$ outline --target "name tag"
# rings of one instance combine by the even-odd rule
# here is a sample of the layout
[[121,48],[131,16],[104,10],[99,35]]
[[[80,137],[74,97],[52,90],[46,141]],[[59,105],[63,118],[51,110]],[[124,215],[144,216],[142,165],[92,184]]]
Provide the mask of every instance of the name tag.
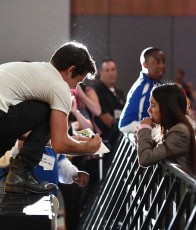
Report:
[[119,119],[122,111],[120,110],[114,110],[114,117],[115,119]]
[[44,153],[42,159],[39,163],[39,165],[43,167],[44,170],[53,170],[54,166],[55,158],[51,156],[49,156],[45,154]]

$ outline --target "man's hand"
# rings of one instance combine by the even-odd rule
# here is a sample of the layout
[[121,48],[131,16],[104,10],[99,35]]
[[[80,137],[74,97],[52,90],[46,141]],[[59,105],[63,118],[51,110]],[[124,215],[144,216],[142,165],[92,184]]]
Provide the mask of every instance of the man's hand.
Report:
[[87,141],[91,139],[91,137],[87,137],[80,135],[75,135],[71,137],[74,138],[72,139],[79,141]]
[[100,136],[100,134],[96,133],[93,138],[92,138],[87,141],[86,142],[87,146],[88,144],[88,149],[91,151],[88,153],[92,154],[98,151],[101,145],[102,139]]
[[88,184],[89,178],[90,177],[88,173],[84,171],[78,171],[78,172],[77,176],[74,176],[73,179],[74,183],[78,184],[79,186],[84,187]]
[[96,152],[100,147],[102,139],[101,139],[99,134],[95,134],[94,138],[92,138],[88,140],[81,140],[81,138],[77,141],[74,137],[74,139],[68,135],[68,123],[67,116],[64,112],[57,110],[53,110],[52,108],[51,115],[51,126],[50,124],[51,130],[51,144],[53,149],[58,153],[71,153],[83,155],[86,154],[92,154]]
[[91,154],[93,154],[98,151],[101,145],[102,139],[100,136],[101,135],[97,133],[92,137],[88,137],[77,135],[71,137],[76,140],[81,142],[85,142],[88,147],[86,147],[90,150],[86,153]]

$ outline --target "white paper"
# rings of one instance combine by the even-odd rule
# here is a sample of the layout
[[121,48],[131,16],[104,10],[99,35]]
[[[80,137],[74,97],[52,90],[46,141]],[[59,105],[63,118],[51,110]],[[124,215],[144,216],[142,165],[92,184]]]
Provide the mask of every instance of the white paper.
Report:
[[[95,135],[91,129],[89,128],[86,129],[78,131],[75,131],[74,134],[76,135],[80,135],[85,137],[89,137],[91,138]],[[102,141],[101,144],[101,145],[98,151],[93,154],[93,155],[102,154],[109,153],[110,151],[107,147]]]

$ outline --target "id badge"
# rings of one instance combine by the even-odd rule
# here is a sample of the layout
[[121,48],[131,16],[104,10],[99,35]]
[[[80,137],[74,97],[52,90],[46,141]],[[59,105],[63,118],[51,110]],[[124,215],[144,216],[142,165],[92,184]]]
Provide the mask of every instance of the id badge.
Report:
[[116,109],[115,111],[114,109],[114,117],[115,119],[119,119],[121,114],[121,110]]
[[53,170],[55,161],[55,158],[51,156],[49,156],[45,154],[44,153],[42,159],[39,163],[39,165],[43,167],[44,170]]

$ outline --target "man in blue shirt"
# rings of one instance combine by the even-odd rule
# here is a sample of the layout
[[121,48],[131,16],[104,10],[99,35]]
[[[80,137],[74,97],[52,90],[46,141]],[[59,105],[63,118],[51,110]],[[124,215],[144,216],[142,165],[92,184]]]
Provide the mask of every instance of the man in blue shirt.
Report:
[[138,79],[133,85],[128,93],[126,103],[121,114],[118,126],[120,131],[124,133],[135,133],[135,128],[144,117],[148,117],[149,115],[147,111],[149,106],[149,100],[151,91],[155,84],[161,84],[161,80],[165,72],[165,57],[164,52],[157,48],[149,47],[142,51],[140,58],[140,62],[142,67],[142,71],[141,71]]

